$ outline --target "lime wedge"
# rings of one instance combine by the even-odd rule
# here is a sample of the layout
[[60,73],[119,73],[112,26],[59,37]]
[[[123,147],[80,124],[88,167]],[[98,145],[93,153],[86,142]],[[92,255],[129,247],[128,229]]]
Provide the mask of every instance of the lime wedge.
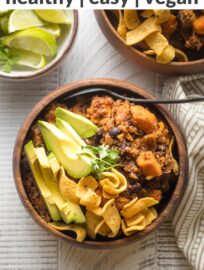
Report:
[[65,12],[66,11],[60,10],[35,10],[36,14],[42,19],[48,22],[60,24],[70,24],[69,18]]
[[11,52],[12,54],[17,56],[17,64],[22,66],[26,66],[35,69],[40,69],[44,67],[45,67],[46,63],[46,57],[35,53],[19,49],[11,49]]
[[3,41],[5,45],[11,48],[21,49],[34,52],[35,53],[42,55],[54,57],[56,55],[57,51],[57,45],[56,41],[51,34],[44,30],[39,28],[30,28],[28,29],[19,31],[19,32],[14,33],[9,36],[5,37]]
[[5,17],[0,17],[0,26],[1,30],[5,33],[8,33],[8,25],[9,17],[7,16],[3,16]]
[[0,16],[3,16],[9,12],[9,10],[0,10]]
[[44,25],[43,21],[31,10],[15,10],[10,14],[8,22],[8,32],[11,33],[16,31],[25,29],[33,27],[39,27]]
[[55,39],[59,37],[60,37],[61,31],[61,29],[59,25],[57,24],[49,24],[40,28],[50,33]]

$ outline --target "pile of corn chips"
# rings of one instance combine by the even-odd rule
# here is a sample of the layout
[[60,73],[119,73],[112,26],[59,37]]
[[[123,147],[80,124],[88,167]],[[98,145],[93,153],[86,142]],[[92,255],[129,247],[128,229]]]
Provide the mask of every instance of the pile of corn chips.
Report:
[[121,195],[119,194],[126,190],[127,186],[127,180],[118,170],[113,169],[109,172],[104,172],[102,179],[98,182],[93,176],[87,176],[80,179],[78,183],[68,178],[66,175],[63,167],[61,167],[59,178],[59,189],[65,199],[68,199],[84,207],[85,208],[86,226],[84,227],[73,224],[69,225],[57,222],[50,223],[50,225],[56,229],[63,231],[70,231],[75,232],[77,242],[83,242],[87,234],[91,239],[95,239],[98,234],[103,237],[114,238],[122,233],[126,236],[132,235],[136,232],[144,229],[151,224],[153,220],[157,218],[157,212],[152,206],[158,204],[158,201],[149,197],[140,199],[136,198],[124,205],[121,211],[118,210],[116,206],[115,199]]
[[155,199],[147,197],[140,199],[136,198],[129,202],[128,204],[124,205],[123,209],[119,212],[115,204],[115,199],[111,199],[107,201],[103,208],[91,209],[86,210],[86,225],[87,233],[91,239],[95,239],[97,234],[98,234],[104,237],[112,238],[116,237],[119,233],[121,228],[125,236],[129,236],[133,234],[138,231],[144,230],[147,226],[151,224],[153,220],[157,218],[157,212],[152,206],[159,203]]
[[152,198],[147,197],[147,198],[138,199],[138,198],[133,199],[132,201],[125,205],[124,206],[121,212],[121,215],[125,218],[122,222],[122,230],[125,235],[128,236],[138,231],[142,230],[146,228],[146,226],[150,225],[155,218],[157,218],[157,213],[155,209],[152,206],[158,203],[158,201]]
[[162,33],[162,24],[168,21],[171,15],[170,10],[145,10],[138,14],[138,11],[134,10],[125,10],[123,11],[119,10],[115,10],[114,14],[118,19],[118,24],[117,31],[120,36],[125,40],[126,45],[130,46],[137,45],[141,48],[144,46],[139,46],[143,43],[149,49],[143,49],[143,53],[150,56],[155,56],[157,62],[162,64],[166,64],[174,60],[175,58],[179,61],[185,62],[189,60],[188,59],[185,53],[178,49],[177,49],[170,45],[168,40]]

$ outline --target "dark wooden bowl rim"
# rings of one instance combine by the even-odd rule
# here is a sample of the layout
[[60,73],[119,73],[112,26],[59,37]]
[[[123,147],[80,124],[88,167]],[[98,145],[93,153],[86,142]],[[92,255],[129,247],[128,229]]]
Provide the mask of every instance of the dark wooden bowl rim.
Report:
[[25,81],[30,80],[44,76],[48,74],[55,69],[63,62],[68,54],[71,50],[75,42],[78,30],[79,19],[78,18],[78,12],[77,10],[73,10],[73,18],[74,16],[73,25],[73,31],[70,40],[67,45],[63,53],[57,61],[52,63],[49,67],[45,67],[41,70],[35,74],[31,75],[19,76],[14,76],[10,77],[5,74],[6,75],[2,74],[0,76],[0,78],[12,80],[17,81]]
[[78,243],[70,237],[52,228],[40,217],[31,204],[25,190],[21,175],[20,166],[21,155],[24,144],[24,141],[32,124],[43,109],[53,101],[60,98],[61,96],[68,95],[77,90],[94,87],[101,87],[108,88],[113,90],[130,91],[138,96],[151,99],[155,99],[155,97],[146,91],[135,85],[124,81],[109,79],[89,79],[73,82],[61,87],[44,97],[41,101],[37,103],[27,117],[18,134],[13,154],[13,173],[17,190],[21,200],[27,210],[37,223],[43,227],[46,231],[50,232],[55,236],[66,241],[71,244],[80,247],[98,249],[106,249],[120,247],[124,245],[130,244],[145,236],[154,230],[160,225],[170,212],[178,203],[182,196],[187,183],[188,171],[188,161],[185,141],[183,136],[175,122],[166,110],[164,106],[160,105],[155,105],[154,107],[166,120],[173,132],[176,140],[178,151],[180,172],[176,186],[171,198],[166,206],[157,219],[149,226],[145,230],[127,238],[118,239],[116,240],[99,242],[93,241],[86,241],[82,244]]

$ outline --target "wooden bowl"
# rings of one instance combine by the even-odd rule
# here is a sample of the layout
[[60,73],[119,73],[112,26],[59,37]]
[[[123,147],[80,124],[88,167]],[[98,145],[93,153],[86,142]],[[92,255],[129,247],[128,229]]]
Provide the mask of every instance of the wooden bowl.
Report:
[[131,46],[127,46],[124,41],[117,32],[110,20],[107,14],[107,11],[103,10],[95,10],[95,15],[98,23],[103,33],[107,39],[115,49],[131,62],[144,68],[154,72],[167,74],[172,75],[185,74],[189,74],[196,73],[204,71],[204,59],[194,61],[184,62],[172,62],[168,64],[161,64],[157,63],[155,59],[147,56],[143,53],[135,48]]
[[2,71],[0,71],[0,78],[9,79],[7,80],[24,81],[29,80],[44,76],[46,75],[58,67],[66,58],[66,57],[71,50],[73,46],[76,39],[78,28],[78,11],[74,10],[70,10],[68,14],[70,19],[71,25],[70,27],[66,25],[62,25],[62,33],[57,42],[58,46],[58,48],[57,55],[49,62],[47,64],[44,68],[37,70],[33,70],[29,68],[23,67],[17,67],[14,69],[9,73],[5,73]]
[[13,171],[16,187],[23,204],[35,221],[43,227],[47,231],[59,238],[64,240],[73,245],[86,248],[103,249],[118,247],[135,242],[140,238],[145,236],[157,228],[161,224],[171,211],[177,204],[181,198],[184,192],[184,190],[187,184],[188,170],[188,161],[185,140],[175,122],[167,112],[164,106],[158,105],[153,106],[152,109],[155,110],[158,115],[166,121],[175,136],[177,157],[176,157],[179,163],[180,171],[177,182],[171,196],[166,201],[157,219],[149,226],[145,230],[127,238],[105,241],[85,241],[84,243],[80,244],[70,237],[52,228],[40,217],[31,204],[25,190],[24,183],[21,172],[21,157],[26,137],[28,134],[30,128],[43,109],[53,101],[60,101],[64,96],[68,96],[74,92],[87,88],[100,87],[127,94],[138,97],[155,99],[154,97],[146,91],[135,85],[127,82],[110,79],[88,79],[90,80],[85,80],[74,82],[59,88],[45,97],[35,106],[27,117],[18,134],[13,155]]

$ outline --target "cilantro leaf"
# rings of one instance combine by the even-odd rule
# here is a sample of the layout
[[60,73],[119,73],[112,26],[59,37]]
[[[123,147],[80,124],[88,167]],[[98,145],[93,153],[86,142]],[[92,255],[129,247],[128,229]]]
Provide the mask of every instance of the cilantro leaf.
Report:
[[11,72],[12,66],[16,64],[18,60],[17,56],[12,53],[11,50],[3,45],[2,41],[0,41],[0,65],[2,65],[2,70],[6,73],[7,73]]
[[106,145],[102,145],[98,147],[98,154],[101,159],[106,158],[108,155],[108,148],[110,148]]
[[109,149],[108,152],[108,157],[106,158],[108,162],[112,163],[110,164],[114,163],[118,163],[120,158],[119,152],[118,150],[113,148],[114,149]]
[[114,148],[110,148],[107,145],[93,146],[88,145],[83,147],[82,152],[81,154],[85,154],[91,157],[92,159],[93,175],[98,179],[100,179],[102,177],[102,173],[109,170],[114,167],[118,166],[119,165],[118,163],[120,159],[120,153],[118,149]]

